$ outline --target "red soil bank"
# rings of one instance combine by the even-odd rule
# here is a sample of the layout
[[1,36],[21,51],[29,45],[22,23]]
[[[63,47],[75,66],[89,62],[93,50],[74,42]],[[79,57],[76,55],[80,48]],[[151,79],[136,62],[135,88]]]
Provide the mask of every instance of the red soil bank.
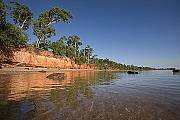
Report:
[[95,65],[91,64],[83,64],[81,65],[75,64],[75,62],[69,58],[61,57],[55,57],[51,52],[47,51],[43,51],[37,54],[33,51],[30,51],[23,49],[20,51],[14,52],[14,55],[12,59],[10,60],[13,62],[14,62],[27,65],[27,66],[38,67],[56,68],[69,69],[95,69]]

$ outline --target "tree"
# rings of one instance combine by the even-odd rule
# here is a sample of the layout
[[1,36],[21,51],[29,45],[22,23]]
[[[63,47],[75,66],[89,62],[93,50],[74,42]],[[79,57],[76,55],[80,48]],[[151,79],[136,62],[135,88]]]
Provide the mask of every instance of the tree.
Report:
[[82,50],[80,50],[78,58],[77,56],[75,60],[76,64],[83,64],[87,62],[87,58],[84,54],[84,51]]
[[74,36],[70,36],[69,35],[68,40],[67,42],[68,46],[73,46],[75,50],[74,49],[74,54],[75,56],[73,57],[77,57],[77,55],[79,52],[79,46],[83,44],[80,42],[80,37],[76,35],[72,35]]
[[6,20],[7,8],[7,4],[6,6],[2,0],[0,2],[0,27],[1,25],[0,30],[0,54],[2,54],[6,56],[12,55],[12,52],[16,49],[24,47],[27,45],[28,37],[24,32],[24,31],[21,30],[23,29],[18,28],[14,25],[10,23],[9,24]]
[[42,48],[42,49],[46,47],[44,46],[41,45],[47,45],[49,41],[48,42],[48,38],[49,38],[55,35],[55,29],[51,27],[45,27],[43,21],[34,21],[33,28],[33,34],[37,36],[38,40],[36,42],[36,47],[38,48]]
[[3,29],[6,23],[6,7],[2,0],[0,0],[0,29]]
[[49,46],[49,48],[53,50],[53,53],[57,55],[64,56],[66,55],[66,40],[67,40],[66,36],[61,37],[58,41],[52,42]]
[[27,30],[29,27],[32,21],[33,17],[33,15],[31,11],[26,5],[22,5],[17,2],[11,2],[13,7],[12,6],[11,16],[15,24],[17,24],[19,28],[24,29],[22,30]]
[[36,43],[38,44],[35,46],[39,48],[39,44],[42,43],[46,43],[48,38],[53,37],[51,36],[55,35],[55,30],[52,26],[52,24],[59,23],[57,22],[62,22],[69,23],[72,18],[72,16],[70,12],[64,9],[59,8],[55,7],[56,8],[51,8],[51,9],[40,14],[39,18],[37,19],[39,20],[34,21],[33,27],[33,31],[34,35],[36,35],[38,39]]
[[14,49],[16,49],[24,47],[27,45],[28,37],[21,29],[16,27],[16,26],[9,23],[8,22],[3,30],[1,28],[0,31],[0,52],[1,54],[10,55]]
[[88,63],[88,65],[90,61],[90,57],[91,57],[93,52],[93,48],[90,47],[90,45],[87,45],[84,50],[85,56],[87,56]]
[[72,45],[68,45],[66,50],[67,50],[66,56],[70,58],[74,58],[75,56],[75,49]]

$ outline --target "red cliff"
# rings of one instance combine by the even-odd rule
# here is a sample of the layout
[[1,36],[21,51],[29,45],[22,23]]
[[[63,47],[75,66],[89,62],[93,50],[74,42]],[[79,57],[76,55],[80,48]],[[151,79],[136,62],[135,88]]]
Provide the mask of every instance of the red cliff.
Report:
[[24,49],[23,49],[20,51],[14,52],[14,55],[11,60],[13,62],[26,65],[26,66],[39,67],[55,68],[70,69],[94,69],[95,67],[95,65],[89,64],[83,64],[81,65],[75,64],[75,62],[69,58],[61,57],[55,57],[52,53],[47,51],[43,51],[39,53],[38,54],[33,51],[28,51]]

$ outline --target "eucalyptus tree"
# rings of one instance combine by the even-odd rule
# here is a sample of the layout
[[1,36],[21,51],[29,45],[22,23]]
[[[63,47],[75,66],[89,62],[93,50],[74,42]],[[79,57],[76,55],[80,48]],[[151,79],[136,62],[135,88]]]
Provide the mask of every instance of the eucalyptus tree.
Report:
[[90,61],[90,57],[91,57],[93,52],[93,48],[90,47],[90,45],[87,45],[84,50],[85,54],[87,58],[88,63],[88,65]]
[[1,29],[5,26],[6,20],[6,6],[2,0],[0,0],[0,29]]
[[67,42],[68,46],[73,46],[75,50],[74,51],[74,56],[75,54],[74,58],[75,56],[76,58],[79,53],[79,46],[83,44],[82,43],[80,40],[80,37],[76,35],[73,35],[68,37],[68,41]]
[[72,45],[68,45],[66,51],[66,56],[70,58],[74,58],[75,56],[75,49]]
[[84,51],[82,50],[80,50],[79,56],[81,63],[86,63],[87,62],[87,58],[84,54]]
[[79,51],[79,53],[78,57],[75,58],[76,65],[77,64],[83,64],[87,62],[87,58],[84,53],[84,49],[83,49]]
[[8,55],[12,55],[13,51],[18,48],[25,47],[27,45],[28,37],[22,30],[23,29],[19,28],[13,24],[10,23],[6,21],[6,15],[8,14],[7,5],[1,0],[0,1],[0,54],[2,54],[6,56]]
[[0,54],[8,55],[12,55],[11,54],[15,49],[17,50],[19,48],[26,47],[28,39],[28,37],[24,32],[23,33],[21,29],[12,24],[8,23],[4,26],[4,29],[0,29]]
[[49,48],[53,50],[53,53],[57,55],[64,56],[66,55],[66,40],[67,40],[66,36],[61,37],[58,41],[52,42],[49,46]]
[[33,34],[37,36],[36,37],[39,39],[34,43],[36,43],[36,47],[39,48],[43,48],[42,44],[43,45],[44,43],[44,45],[48,43],[48,38],[49,38],[55,35],[55,29],[51,27],[46,27],[43,22],[44,21],[37,20],[39,21],[34,21],[33,26]]
[[36,47],[40,48],[39,47],[39,44],[41,43],[45,43],[49,40],[47,39],[55,35],[55,29],[52,25],[56,23],[61,22],[69,23],[72,18],[72,16],[70,12],[64,9],[59,8],[55,7],[53,8],[52,8],[40,14],[38,19],[35,21],[34,22],[33,27],[33,31],[34,35],[36,35],[38,39],[36,43]]
[[33,15],[30,9],[25,5],[20,4],[17,2],[12,2],[11,1],[12,5],[11,17],[16,25],[18,25],[18,27],[24,30],[27,30],[29,27],[32,21],[33,17]]
[[60,51],[61,49],[60,55],[65,56],[66,56],[67,50],[67,44],[66,46],[67,37],[66,36],[62,36],[59,41]]

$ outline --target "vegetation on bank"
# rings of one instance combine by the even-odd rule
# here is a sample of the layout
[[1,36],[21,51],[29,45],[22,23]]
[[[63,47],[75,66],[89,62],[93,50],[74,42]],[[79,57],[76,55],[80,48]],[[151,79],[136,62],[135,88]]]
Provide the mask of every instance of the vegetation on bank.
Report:
[[[139,70],[150,69],[152,68],[144,67],[140,67],[132,65],[128,65],[117,63],[106,58],[107,59],[100,59],[95,56],[97,55],[93,55],[93,48],[89,45],[88,45],[84,48],[80,49],[81,44],[82,46],[81,38],[77,35],[63,36],[59,38],[60,39],[52,43],[50,40],[51,37],[56,35],[56,31],[53,25],[63,22],[64,23],[70,23],[70,22],[73,17],[70,11],[67,10],[63,8],[55,7],[49,9],[41,13],[37,19],[33,18],[33,14],[31,10],[27,5],[21,4],[17,2],[12,2],[5,4],[4,0],[0,0],[0,55],[8,56],[12,55],[13,51],[23,48],[33,47],[37,50],[46,50],[51,51],[56,55],[64,57],[68,57],[74,60],[75,60],[76,64],[94,64],[96,65],[98,69],[104,69],[127,70]],[[33,33],[37,38],[37,39],[34,43],[30,44],[28,42],[29,38],[27,32],[28,29],[32,29]]]

